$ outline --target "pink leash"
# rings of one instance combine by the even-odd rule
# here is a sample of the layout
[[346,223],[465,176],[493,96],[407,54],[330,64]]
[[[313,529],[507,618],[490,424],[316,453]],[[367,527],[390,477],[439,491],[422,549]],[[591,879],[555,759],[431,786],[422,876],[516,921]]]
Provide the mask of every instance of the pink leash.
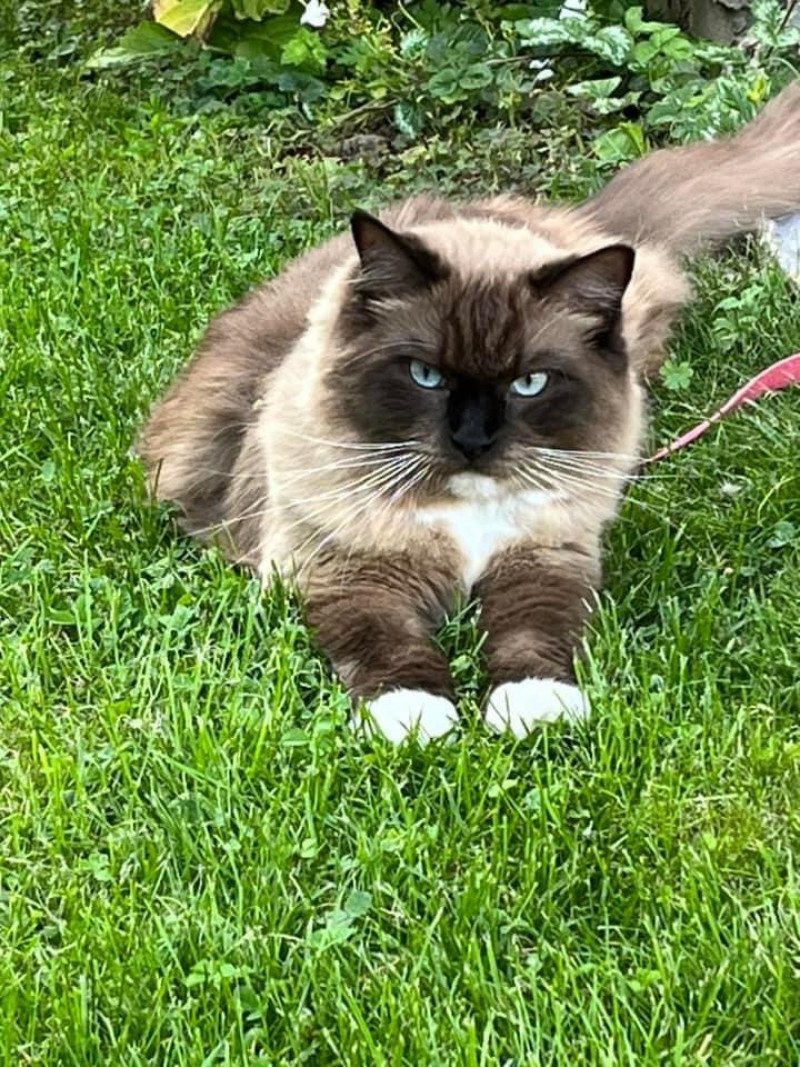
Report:
[[689,445],[702,436],[716,423],[744,404],[755,401],[764,394],[777,392],[795,384],[800,384],[800,351],[791,356],[773,364],[754,377],[733,395],[727,402],[708,418],[645,460],[645,465],[658,462]]

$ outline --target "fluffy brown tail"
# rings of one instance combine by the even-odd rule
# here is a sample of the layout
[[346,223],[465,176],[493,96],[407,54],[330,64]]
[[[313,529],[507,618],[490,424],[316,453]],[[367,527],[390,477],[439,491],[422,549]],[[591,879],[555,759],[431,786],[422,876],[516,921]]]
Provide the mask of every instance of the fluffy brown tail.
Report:
[[775,218],[800,210],[800,82],[795,82],[767,105],[759,116],[731,138],[655,152],[621,171],[602,191],[585,205],[590,215],[606,231],[635,243],[656,242],[679,254],[690,254],[702,247],[754,229],[763,218]]

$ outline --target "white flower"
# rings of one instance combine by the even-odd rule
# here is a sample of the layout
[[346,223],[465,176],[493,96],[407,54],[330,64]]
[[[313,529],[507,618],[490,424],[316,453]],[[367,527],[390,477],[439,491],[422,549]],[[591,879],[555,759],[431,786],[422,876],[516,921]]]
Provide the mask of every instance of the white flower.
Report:
[[326,23],[330,15],[330,11],[326,4],[317,0],[308,0],[303,14],[300,19],[300,24],[306,24],[316,29],[321,29]]
[[550,80],[554,75],[553,69],[548,65],[549,60],[535,59],[528,62],[529,69],[537,71],[533,78],[533,83],[536,84]]
[[558,18],[562,20],[569,18],[586,18],[586,9],[587,5],[586,0],[564,0],[559,12]]

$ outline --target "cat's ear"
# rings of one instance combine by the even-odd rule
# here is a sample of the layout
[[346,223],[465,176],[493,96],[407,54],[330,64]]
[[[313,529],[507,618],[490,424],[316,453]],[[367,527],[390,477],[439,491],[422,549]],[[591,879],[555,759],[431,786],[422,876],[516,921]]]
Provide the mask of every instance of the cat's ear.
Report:
[[357,294],[374,299],[389,297],[429,286],[444,277],[446,273],[438,256],[426,247],[416,235],[397,233],[376,218],[363,211],[356,211],[351,218],[351,229],[361,263],[361,270],[354,284]]
[[559,299],[575,312],[598,319],[598,324],[610,330],[618,320],[623,297],[631,278],[635,260],[635,249],[623,244],[614,244],[584,256],[550,265],[535,273],[531,280],[536,291]]

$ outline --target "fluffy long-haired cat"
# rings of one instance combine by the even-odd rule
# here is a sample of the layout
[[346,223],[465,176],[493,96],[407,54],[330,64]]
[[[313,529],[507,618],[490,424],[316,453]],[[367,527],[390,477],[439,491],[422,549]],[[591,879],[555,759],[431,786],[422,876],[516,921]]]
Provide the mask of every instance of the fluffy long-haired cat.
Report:
[[458,720],[447,662],[431,639],[434,630],[459,594],[479,597],[491,686],[484,709],[487,725],[523,735],[538,723],[587,715],[588,701],[574,682],[576,644],[601,577],[601,533],[614,518],[627,482],[639,460],[645,417],[642,380],[660,367],[671,323],[689,294],[679,261],[699,248],[800,208],[800,86],[792,85],[734,138],[654,153],[619,173],[600,194],[577,208],[552,207],[508,196],[461,203],[419,197],[387,209],[379,219],[357,212],[351,230],[306,255],[212,322],[195,357],[155,409],[138,443],[157,498],[178,503],[189,533],[219,542],[231,559],[255,569],[267,583],[277,571],[298,585],[318,640],[353,697],[354,719],[394,740],[439,737]]

